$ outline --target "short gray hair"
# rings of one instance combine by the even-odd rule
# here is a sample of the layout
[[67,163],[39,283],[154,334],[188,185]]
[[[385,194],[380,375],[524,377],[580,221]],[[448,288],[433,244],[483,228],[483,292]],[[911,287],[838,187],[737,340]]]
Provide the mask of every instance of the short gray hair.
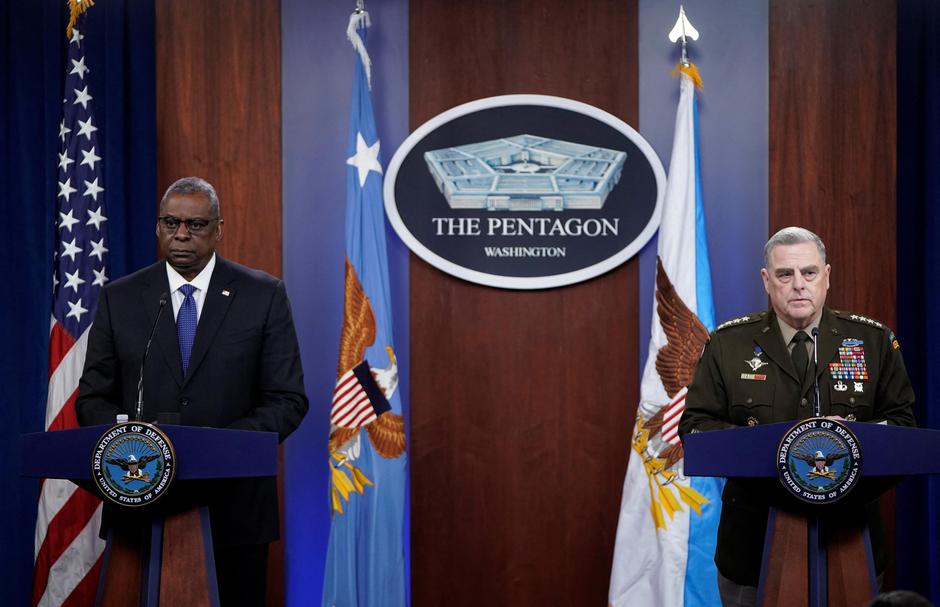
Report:
[[792,245],[807,242],[812,242],[816,246],[824,265],[826,262],[826,247],[818,235],[804,228],[795,226],[791,226],[782,229],[775,233],[767,242],[764,247],[763,258],[765,268],[769,266],[769,261],[772,250],[778,246],[785,245]]
[[213,186],[208,182],[202,178],[193,176],[179,179],[168,188],[162,198],[160,204],[161,210],[170,196],[176,194],[203,194],[210,200],[210,212],[216,217],[220,217],[220,204],[218,196]]

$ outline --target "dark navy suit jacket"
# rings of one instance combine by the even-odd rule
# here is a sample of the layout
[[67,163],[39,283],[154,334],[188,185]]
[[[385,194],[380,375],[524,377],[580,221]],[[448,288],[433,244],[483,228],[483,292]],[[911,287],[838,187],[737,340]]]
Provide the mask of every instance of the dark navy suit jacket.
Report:
[[[80,425],[113,424],[118,413],[126,413],[134,420],[141,359],[164,292],[168,301],[158,322],[144,372],[144,421],[157,420],[161,413],[178,413],[179,424],[276,432],[281,441],[299,425],[308,408],[296,334],[283,282],[265,273],[230,262],[218,256],[200,316],[187,373],[183,375],[165,265],[162,261],[107,285],[101,292],[96,317],[90,331],[85,366],[75,407]],[[187,491],[192,499],[208,501],[216,545],[259,544],[278,538],[278,516],[276,478],[213,481]]]

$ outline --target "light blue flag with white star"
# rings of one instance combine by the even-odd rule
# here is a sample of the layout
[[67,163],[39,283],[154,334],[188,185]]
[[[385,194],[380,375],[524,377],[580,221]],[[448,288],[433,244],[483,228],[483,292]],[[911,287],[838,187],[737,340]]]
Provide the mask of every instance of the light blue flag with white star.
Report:
[[322,603],[326,607],[388,607],[405,605],[404,500],[406,465],[405,436],[392,335],[392,324],[382,191],[383,170],[378,157],[380,149],[370,94],[370,60],[364,43],[370,18],[364,10],[352,14],[347,34],[356,51],[347,163],[346,256],[345,304],[336,385],[333,396],[329,453],[332,517]]

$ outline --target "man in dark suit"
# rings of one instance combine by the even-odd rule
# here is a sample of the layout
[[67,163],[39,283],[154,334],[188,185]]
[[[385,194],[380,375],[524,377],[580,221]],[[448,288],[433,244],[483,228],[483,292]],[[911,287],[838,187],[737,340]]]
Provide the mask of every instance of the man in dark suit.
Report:
[[[161,201],[155,233],[164,260],[105,286],[100,295],[96,317],[89,336],[85,367],[75,408],[81,425],[114,423],[118,413],[135,415],[142,358],[152,326],[156,325],[151,351],[144,367],[142,420],[168,419],[187,425],[276,432],[283,441],[300,423],[308,408],[296,334],[283,282],[263,272],[226,261],[214,253],[222,234],[220,207],[215,188],[200,178],[180,179],[169,188]],[[276,480],[270,477],[217,482],[209,502],[221,603],[243,605],[264,603],[268,543],[278,538],[278,514]]]
[[[914,396],[895,335],[881,323],[870,318],[825,307],[831,267],[826,263],[826,249],[817,235],[800,227],[782,229],[765,244],[762,278],[773,309],[730,320],[716,328],[702,354],[686,398],[686,407],[680,422],[680,434],[809,418],[813,416],[813,379],[819,379],[820,415],[839,419],[912,426]],[[787,498],[776,482],[750,479],[729,479],[724,490],[715,559],[719,574],[719,589],[724,605],[742,606],[755,604],[769,506]],[[883,573],[886,562],[876,501],[866,506],[877,570]],[[818,369],[811,364],[815,328],[818,354]]]

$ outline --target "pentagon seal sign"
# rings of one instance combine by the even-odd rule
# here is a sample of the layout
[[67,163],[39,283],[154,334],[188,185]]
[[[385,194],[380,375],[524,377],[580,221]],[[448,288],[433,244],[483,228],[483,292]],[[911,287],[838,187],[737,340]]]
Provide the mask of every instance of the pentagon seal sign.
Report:
[[391,225],[410,250],[431,265],[458,278],[484,285],[512,289],[538,289],[564,286],[593,278],[629,260],[653,235],[659,224],[666,177],[659,159],[647,141],[622,120],[598,108],[569,99],[542,95],[506,95],[476,100],[444,111],[415,130],[403,143],[389,163],[384,183],[385,209]]
[[99,440],[92,454],[92,471],[95,484],[103,498],[121,506],[132,507],[144,506],[154,502],[165,495],[171,484],[176,470],[175,453],[171,442],[164,432],[155,426],[138,422],[118,423],[109,429]]
[[797,498],[805,502],[821,504],[831,503],[840,500],[852,490],[861,478],[862,452],[857,437],[848,426],[838,421],[822,418],[812,418],[797,423],[783,437],[778,449],[777,466],[779,479],[784,487]]

